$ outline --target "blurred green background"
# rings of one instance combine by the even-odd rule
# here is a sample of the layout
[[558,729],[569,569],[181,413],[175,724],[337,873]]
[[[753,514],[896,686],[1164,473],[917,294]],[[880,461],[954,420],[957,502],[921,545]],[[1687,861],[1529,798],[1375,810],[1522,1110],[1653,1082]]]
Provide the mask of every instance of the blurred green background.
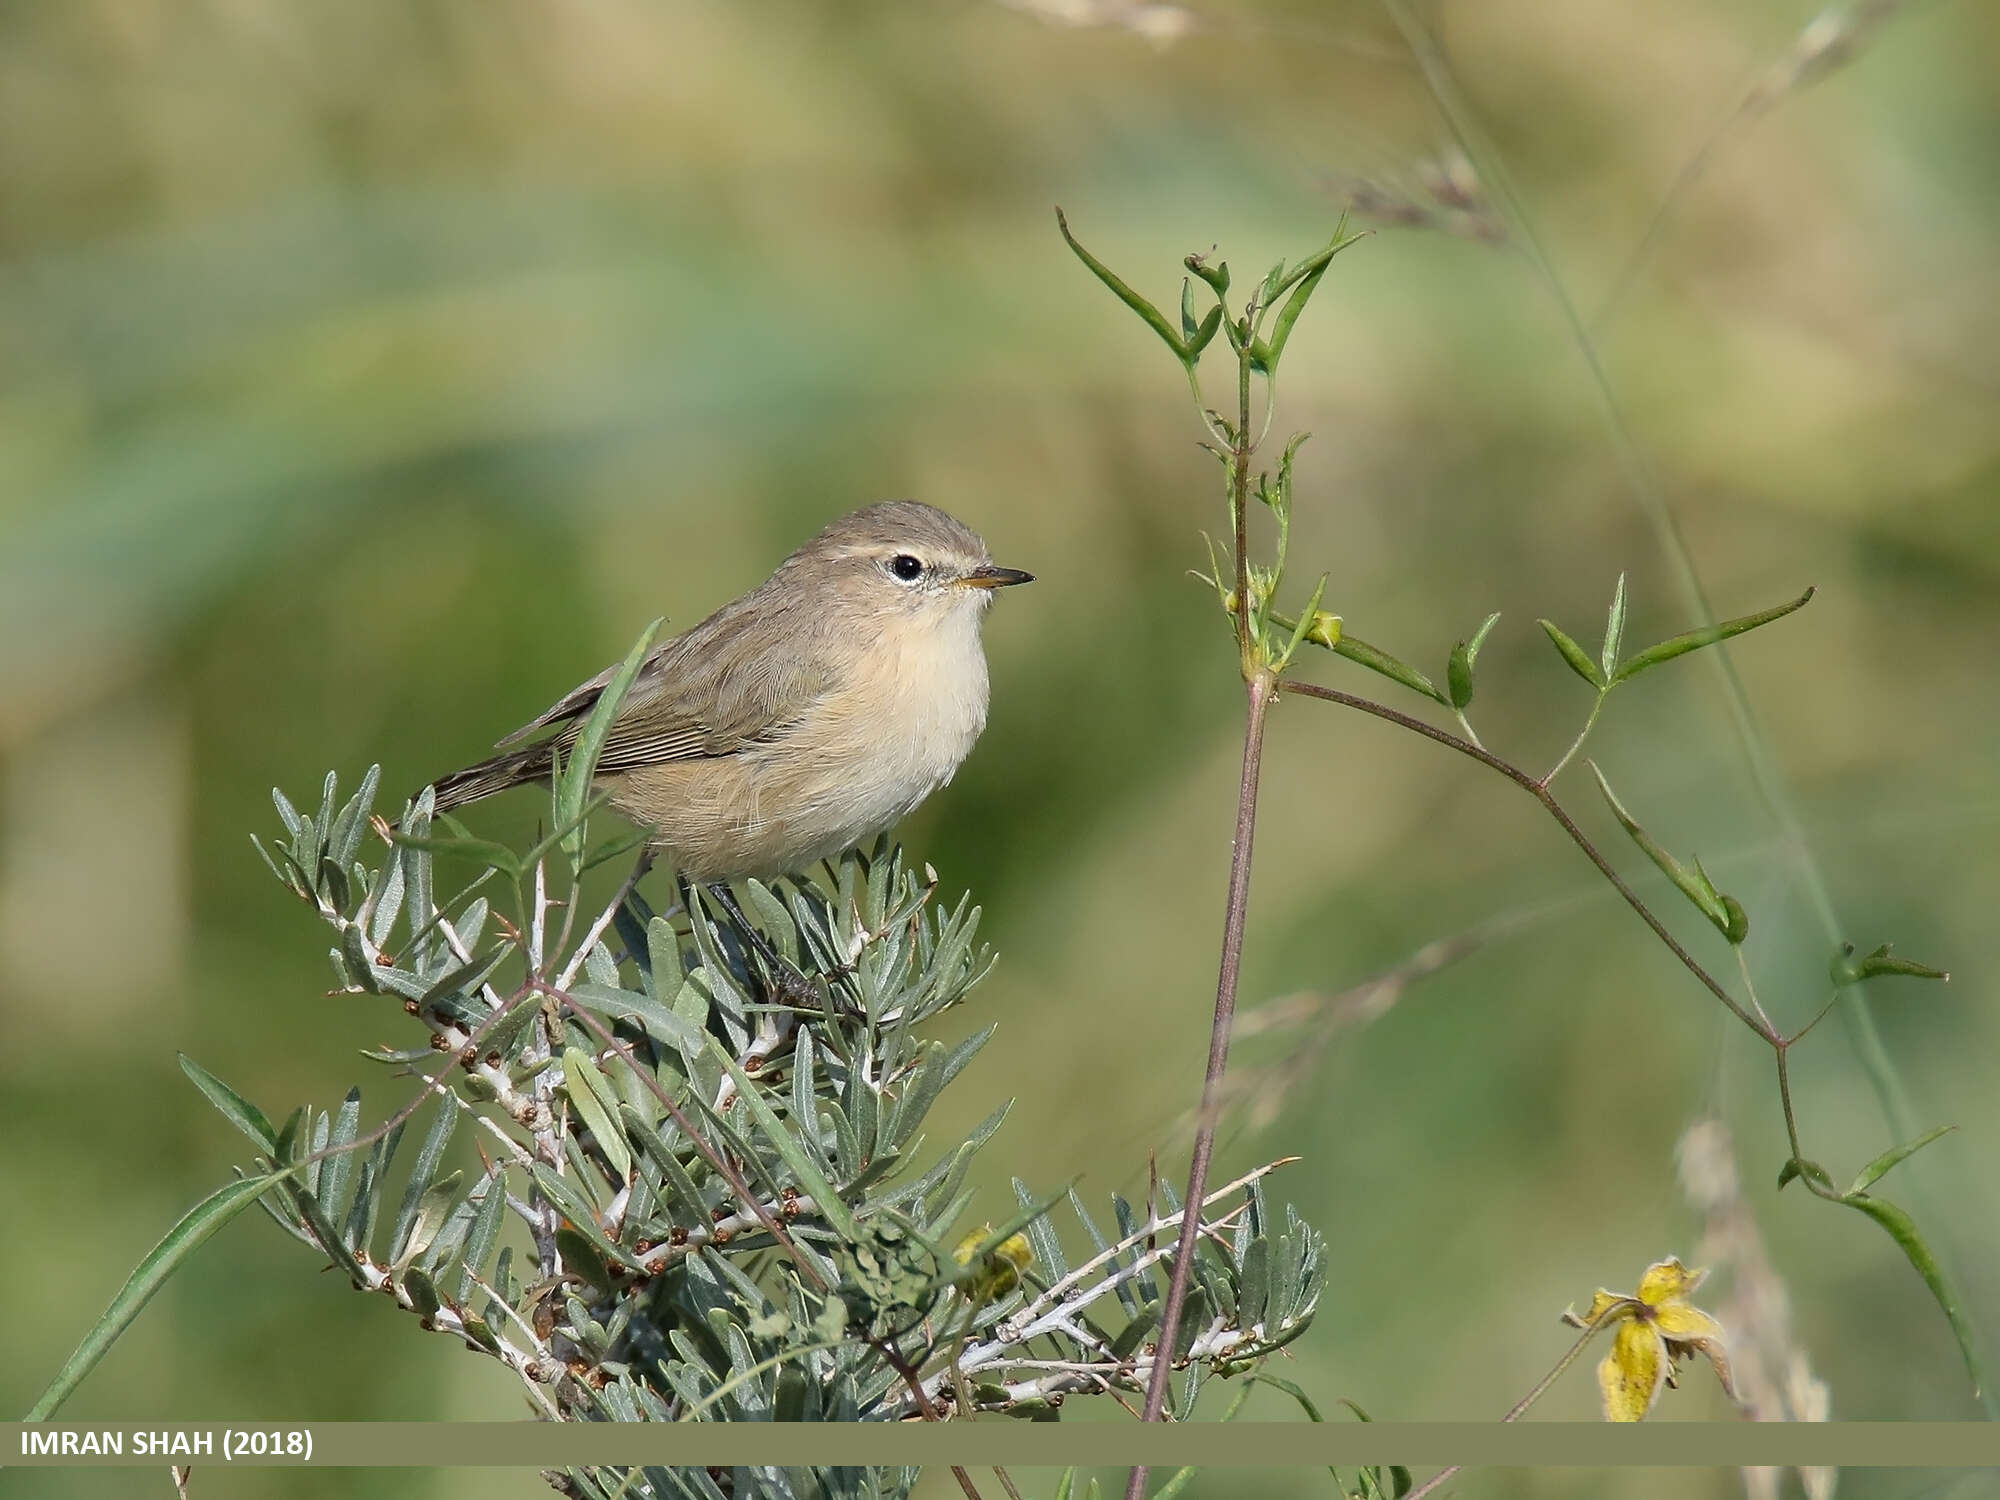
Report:
[[[325,936],[254,858],[274,783],[302,798],[379,760],[396,795],[464,761],[620,652],[655,613],[692,625],[840,510],[909,495],[947,506],[1038,579],[991,616],[992,724],[958,780],[905,828],[908,845],[981,902],[1002,964],[959,1023],[1000,1033],[940,1108],[939,1131],[1021,1100],[983,1160],[989,1211],[1006,1212],[1006,1176],[1142,1191],[1149,1151],[1178,1172],[1207,1034],[1239,741],[1239,689],[1213,597],[1186,577],[1222,511],[1173,362],[1062,248],[1051,209],[1143,289],[1170,301],[1184,253],[1218,244],[1243,279],[1322,244],[1354,188],[1429,211],[1448,128],[1394,26],[1370,4],[1219,4],[1195,13],[1103,3],[272,3],[77,0],[0,9],[0,1067],[11,1149],[0,1155],[0,1409],[23,1410],[146,1247],[246,1153],[174,1065],[183,1049],[277,1114],[362,1081],[378,1117],[402,1092],[354,1048],[409,1033],[383,1001],[326,997]],[[1877,985],[1872,1007],[1917,1123],[1962,1127],[1883,1186],[1933,1234],[1992,1353],[2000,1349],[1996,942],[2000,595],[2000,11],[1942,0],[1897,10],[1848,63],[1721,143],[1597,333],[1608,379],[1723,615],[1821,588],[1809,610],[1739,644],[1735,658],[1848,935],[1950,966],[1950,987]],[[1836,1417],[1979,1417],[1942,1317],[1886,1237],[1862,1217],[1771,1186],[1785,1151],[1766,1054],[1676,967],[1527,800],[1463,760],[1328,705],[1290,701],[1273,718],[1243,1000],[1336,990],[1491,917],[1546,911],[1342,1034],[1280,1099],[1270,1081],[1302,1033],[1248,1039],[1237,1063],[1274,1118],[1228,1126],[1220,1171],[1297,1154],[1277,1185],[1328,1234],[1330,1278],[1318,1323],[1280,1373],[1398,1420],[1497,1418],[1567,1347],[1560,1310],[1702,1240],[1675,1168],[1675,1142],[1708,1109],[1731,1121],[1749,1208]],[[1276,432],[1307,428],[1293,558],[1355,632],[1430,669],[1493,608],[1476,717],[1487,743],[1546,767],[1588,706],[1533,619],[1594,641],[1615,576],[1630,573],[1635,644],[1693,624],[1613,444],[1588,368],[1519,241],[1392,226],[1340,258],[1291,345]],[[1577,306],[1598,308],[1682,163],[1811,20],[1809,5],[1487,0],[1430,13]],[[523,1413],[509,1376],[338,1286],[258,1215],[234,1224],[170,1285],[66,1411],[67,1418],[503,1418]],[[1764,1003],[1794,1025],[1823,998],[1827,944],[1746,769],[1714,664],[1693,658],[1618,695],[1594,750],[1635,812],[1748,904]],[[1806,1143],[1843,1180],[1893,1139],[1847,1030],[1833,1021],[1794,1054]],[[534,1495],[532,1475],[208,1473],[203,1495]],[[1733,1474],[1486,1475],[1467,1495],[1732,1495]],[[14,1475],[8,1494],[162,1494],[161,1475]],[[475,810],[482,830],[518,837],[541,808],[530,795]],[[1924,1476],[1852,1473],[1843,1495],[1944,1493]],[[1625,869],[1636,863],[1581,777],[1569,799]],[[1588,1418],[1596,1387],[1580,1365],[1537,1412]],[[1699,1368],[1658,1419],[1726,1414]],[[1278,1474],[1206,1480],[1208,1494],[1320,1493]],[[1305,670],[1359,691],[1397,690],[1321,654]]]

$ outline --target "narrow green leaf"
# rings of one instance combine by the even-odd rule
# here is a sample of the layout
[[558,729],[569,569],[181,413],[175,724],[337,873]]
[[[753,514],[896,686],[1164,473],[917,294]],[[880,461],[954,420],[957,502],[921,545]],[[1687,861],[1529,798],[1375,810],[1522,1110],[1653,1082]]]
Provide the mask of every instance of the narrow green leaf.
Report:
[[322,853],[325,840],[331,829],[336,813],[336,800],[338,788],[338,777],[335,771],[329,770],[323,782],[322,800],[317,815],[312,824],[322,842]]
[[442,1304],[435,1285],[424,1272],[414,1267],[408,1267],[401,1272],[401,1279],[405,1290],[409,1296],[412,1310],[421,1318],[427,1319],[433,1317],[439,1310]]
[[610,989],[621,988],[618,968],[606,943],[600,939],[592,944],[583,956],[584,971],[592,982]]
[[1474,692],[1474,676],[1478,654],[1485,639],[1500,617],[1499,611],[1489,614],[1470,639],[1456,644],[1448,660],[1447,684],[1451,706],[1461,711],[1470,705]]
[[814,1045],[810,1028],[801,1027],[797,1034],[792,1069],[792,1124],[802,1144],[823,1172],[831,1169],[822,1147],[817,1106],[817,1075]]
[[1265,1321],[1270,1288],[1269,1271],[1269,1240],[1260,1237],[1253,1240],[1239,1258],[1237,1299],[1239,1324],[1246,1328]]
[[364,936],[358,926],[346,923],[338,929],[339,947],[329,951],[338,973],[348,975],[356,986],[370,993],[381,993],[383,982],[377,971],[377,967],[369,958]]
[[1280,260],[1270,270],[1260,285],[1256,295],[1258,308],[1268,308],[1273,304],[1281,284],[1286,284],[1284,261]]
[[485,1262],[497,1242],[502,1225],[506,1197],[504,1172],[496,1166],[486,1180],[480,1203],[474,1215],[460,1263],[456,1300],[461,1304],[473,1294],[472,1278],[482,1273]]
[[394,1263],[399,1270],[408,1266],[427,1250],[449,1218],[456,1204],[464,1173],[458,1169],[428,1186],[419,1200],[412,1218],[407,1241]]
[[681,1050],[698,1049],[705,1044],[706,1034],[699,1025],[692,1024],[674,1009],[638,992],[592,984],[576,984],[564,994],[583,1008],[611,1019],[629,1019],[636,1022],[657,1040]]
[[328,831],[328,858],[336,865],[344,869],[352,863],[361,843],[381,780],[381,766],[377,764],[369,767],[356,791],[339,812]]
[[1623,682],[1654,666],[1701,648],[1736,636],[1783,617],[1801,608],[1814,596],[1816,588],[1808,588],[1798,598],[1773,608],[1672,637],[1644,650],[1623,663],[1612,680]]
[[610,1240],[604,1233],[595,1210],[570,1180],[561,1176],[542,1162],[536,1161],[529,1167],[538,1189],[568,1222],[573,1232],[587,1242],[597,1255],[607,1261],[632,1265],[630,1253]]
[[782,903],[763,882],[753,878],[742,882],[750,909],[746,914],[753,917],[766,936],[779,950],[782,956],[795,966],[801,963],[799,936],[793,920]]
[[419,999],[419,1010],[431,1010],[446,1000],[462,995],[471,997],[513,951],[512,940],[503,940],[486,954],[476,956],[469,962],[454,968],[430,985]]
[[1268,339],[1259,348],[1255,366],[1267,373],[1275,372],[1293,328],[1334,257],[1365,236],[1360,234],[1343,237],[1344,221],[1326,248],[1303,262],[1279,284],[1278,291],[1289,285],[1293,290],[1278,315]]
[[830,1181],[820,1172],[802,1146],[764,1100],[759,1089],[716,1038],[708,1038],[710,1051],[732,1078],[738,1094],[768,1140],[797,1180],[800,1189],[815,1198],[821,1216],[836,1233],[851,1242],[861,1239],[861,1228]]
[[490,1021],[481,1044],[485,1053],[500,1053],[504,1057],[511,1057],[517,1044],[522,1040],[535,1017],[543,1012],[543,1000],[541,994],[532,992],[519,999],[496,1020]]
[[1583,679],[1601,692],[1609,685],[1606,677],[1578,644],[1550,620],[1545,618],[1538,621],[1569,666]]
[[1606,681],[1615,681],[1627,613],[1626,575],[1622,571],[1618,578],[1608,613],[1600,660],[1603,676]]
[[1591,760],[1590,765],[1603,795],[1614,815],[1634,842],[1672,882],[1695,907],[1717,927],[1732,944],[1740,944],[1747,935],[1748,918],[1740,904],[1719,892],[1696,860],[1692,869],[1683,864],[1648,834],[1627,811],[1612,790],[1600,768]]
[[1153,329],[1184,364],[1190,359],[1190,353],[1187,345],[1153,304],[1134,290],[1080,244],[1072,234],[1062,211],[1058,206],[1056,213],[1060,233],[1067,244],[1081,261],[1099,280]]
[[184,1054],[176,1054],[182,1071],[223,1115],[267,1155],[276,1155],[278,1132],[258,1107],[244,1099],[221,1080]]
[[669,919],[655,915],[646,923],[646,939],[655,995],[670,1004],[679,993],[686,976],[679,946],[678,936]]
[[565,1269],[581,1276],[603,1297],[613,1292],[610,1264],[591,1236],[567,1219],[556,1229],[555,1238],[558,1255]]
[[1849,1197],[1865,1191],[1889,1171],[1915,1153],[1956,1128],[1954,1124],[1945,1124],[1935,1128],[1907,1143],[1890,1149],[1866,1165],[1846,1192]]
[[397,856],[404,867],[408,892],[408,920],[412,931],[410,961],[421,968],[430,952],[436,945],[436,940],[425,936],[437,911],[433,901],[433,858],[430,850],[404,846],[403,837],[425,838],[431,828],[435,801],[435,789],[427,786],[418,795],[397,831]]
[[612,1122],[620,1104],[609,1082],[581,1050],[567,1046],[562,1055],[568,1097],[615,1169],[621,1182],[629,1180],[631,1165],[630,1151],[621,1132]]
[[[567,828],[581,823],[596,766],[612,724],[623,705],[626,696],[644,664],[665,619],[656,619],[643,631],[595,703],[571,750],[557,794],[557,825]],[[582,855],[579,831],[576,856]]]
[[687,1169],[674,1154],[667,1142],[630,1105],[620,1105],[621,1123],[629,1137],[661,1172],[663,1181],[656,1190],[672,1221],[682,1228],[692,1228],[709,1223],[709,1204]]
[[412,1167],[392,1230],[389,1260],[393,1262],[403,1259],[408,1239],[424,1196],[436,1179],[443,1154],[457,1122],[459,1110],[455,1099],[441,1099],[436,1116],[420,1147]]
[[1203,318],[1187,345],[1185,358],[1190,362],[1197,358],[1212,340],[1221,325],[1224,309],[1218,304]]
[[1837,1193],[1829,1173],[1819,1163],[1797,1158],[1786,1160],[1778,1173],[1777,1187],[1780,1191],[1794,1179],[1805,1180],[1824,1189],[1829,1193]]
[[588,853],[582,865],[582,870],[588,871],[613,861],[648,842],[650,834],[637,830],[627,830],[614,835]]
[[[1427,676],[1385,652],[1344,632],[1329,647],[1339,655],[1390,679],[1446,707],[1452,706],[1449,697],[1438,689]],[[1307,638],[1324,645],[1317,631],[1308,632]]]
[[[1029,1220],[1024,1229],[1034,1251],[1041,1273],[1052,1282],[1069,1274],[1069,1267],[1050,1216],[1044,1212]],[[1037,1202],[1025,1183],[1018,1177],[1011,1180],[1018,1201],[1023,1208],[1033,1208]]]
[[378,950],[388,944],[397,917],[402,909],[405,895],[406,881],[403,860],[391,849],[379,874],[379,882],[371,893],[372,902],[368,915],[368,935]]
[[874,1159],[880,1147],[880,1099],[875,1087],[866,1079],[859,1067],[850,1066],[842,1103],[854,1132],[858,1155],[843,1164],[847,1178],[858,1178]]
[[[1255,1371],[1247,1377],[1252,1383],[1268,1385],[1291,1397],[1312,1423],[1323,1423],[1326,1419],[1319,1409],[1302,1387],[1289,1379],[1269,1374],[1262,1371]],[[1359,1406],[1343,1398],[1342,1403],[1355,1413],[1358,1419],[1364,1422],[1371,1420]]]
[[1927,1286],[1949,1322],[1970,1380],[1975,1398],[1983,1396],[1984,1378],[1972,1329],[1947,1278],[1907,1212],[1883,1200],[1862,1193],[1847,1196],[1838,1200],[1876,1220],[1891,1236]]
[[1275,665],[1280,670],[1288,666],[1303,640],[1307,638],[1313,622],[1321,617],[1320,605],[1329,580],[1329,575],[1322,573],[1306,608],[1292,629],[1291,634]]
[[948,1086],[986,1043],[997,1032],[997,1024],[984,1028],[968,1037],[951,1050],[945,1061],[939,1083],[940,1088]]
[[887,1137],[889,1146],[894,1150],[903,1147],[915,1133],[943,1086],[943,1071],[947,1055],[942,1042],[931,1040],[919,1044],[920,1055],[916,1066],[904,1076],[900,1094],[890,1115]]
[[1949,972],[1922,963],[1893,956],[1890,944],[1886,943],[1856,960],[1854,944],[1842,944],[1830,966],[1830,976],[1836,987],[1850,986],[1875,977],[1900,976],[1949,981]]
[[1460,641],[1454,645],[1447,662],[1447,691],[1452,707],[1461,712],[1472,704],[1475,690],[1475,669],[1476,659],[1472,642]]
[[163,1284],[205,1240],[289,1175],[288,1171],[237,1180],[216,1191],[184,1215],[140,1262],[105,1311],[23,1419],[31,1423],[50,1420]]
[[402,1137],[406,1125],[400,1122],[375,1142],[363,1164],[344,1228],[343,1241],[357,1255],[366,1251],[374,1237],[387,1170]]
[[297,881],[283,870],[265,847],[262,841],[254,833],[249,836],[252,844],[271,872],[281,883],[300,894]]
[[360,1108],[360,1090],[358,1086],[350,1088],[332,1125],[328,1142],[332,1152],[323,1163],[322,1187],[317,1196],[329,1221],[338,1222],[345,1212],[348,1181],[352,1177],[355,1158],[351,1146],[357,1134]]
[[524,872],[514,851],[496,842],[472,837],[435,837],[396,830],[391,834],[399,847],[431,854],[445,854],[463,858],[498,869],[513,879],[519,879]]

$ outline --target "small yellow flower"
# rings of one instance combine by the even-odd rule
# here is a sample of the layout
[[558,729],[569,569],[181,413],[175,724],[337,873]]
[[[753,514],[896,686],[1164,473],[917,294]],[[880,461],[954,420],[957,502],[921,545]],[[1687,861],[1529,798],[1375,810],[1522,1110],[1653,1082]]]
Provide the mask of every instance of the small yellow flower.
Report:
[[[966,1287],[968,1297],[977,1302],[986,1302],[1005,1294],[1019,1284],[1020,1275],[1034,1260],[1033,1251],[1025,1235],[1017,1232],[999,1243],[986,1253],[976,1274]],[[962,1238],[953,1251],[953,1258],[959,1265],[968,1265],[993,1232],[991,1224],[983,1224]]]
[[1687,1300],[1706,1275],[1705,1270],[1690,1270],[1674,1257],[1649,1266],[1633,1295],[1622,1295],[1599,1289],[1584,1315],[1568,1309],[1562,1317],[1573,1326],[1593,1330],[1617,1324],[1611,1351],[1598,1368],[1606,1420],[1636,1422],[1648,1415],[1663,1385],[1676,1385],[1676,1361],[1699,1353],[1710,1361],[1726,1394],[1735,1397],[1720,1323]]

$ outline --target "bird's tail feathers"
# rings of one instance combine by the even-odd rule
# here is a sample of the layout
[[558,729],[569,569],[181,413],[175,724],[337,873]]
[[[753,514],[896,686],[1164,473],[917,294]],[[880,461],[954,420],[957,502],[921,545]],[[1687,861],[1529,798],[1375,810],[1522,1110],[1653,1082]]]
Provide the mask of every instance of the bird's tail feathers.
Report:
[[439,779],[435,784],[435,810],[442,812],[472,802],[523,783],[546,778],[551,764],[547,744],[536,744],[501,753]]

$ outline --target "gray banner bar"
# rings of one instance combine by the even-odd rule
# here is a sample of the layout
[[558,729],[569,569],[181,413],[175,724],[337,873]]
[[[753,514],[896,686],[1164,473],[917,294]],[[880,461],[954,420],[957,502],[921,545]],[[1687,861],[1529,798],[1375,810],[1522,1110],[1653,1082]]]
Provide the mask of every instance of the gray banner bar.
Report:
[[1553,1467],[1808,1465],[1951,1468],[2000,1466],[2000,1425],[1977,1423],[1651,1423],[1627,1427],[1596,1423],[1205,1423],[1143,1427],[1138,1424],[995,1422],[874,1424],[220,1423],[0,1424],[0,1466],[213,1464],[353,1466],[562,1466],[598,1463],[724,1466],[751,1464],[810,1465],[1122,1466],[1137,1463],[1231,1468],[1379,1464]]

